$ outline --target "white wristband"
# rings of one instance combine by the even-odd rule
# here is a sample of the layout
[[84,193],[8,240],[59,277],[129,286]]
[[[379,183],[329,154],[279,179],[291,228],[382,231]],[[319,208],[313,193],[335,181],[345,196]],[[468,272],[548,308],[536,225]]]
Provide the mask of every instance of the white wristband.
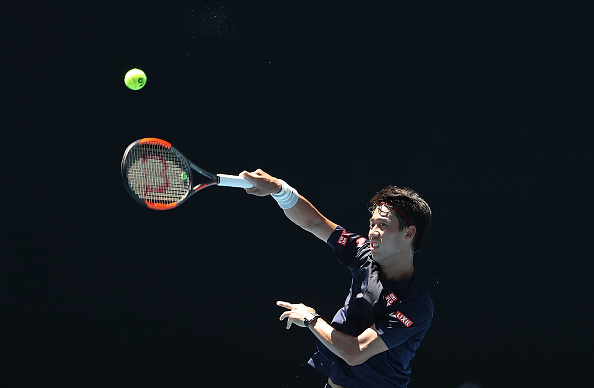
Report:
[[299,194],[298,194],[297,190],[290,186],[284,181],[279,179],[282,187],[280,192],[275,194],[270,194],[277,202],[282,209],[288,209],[294,206],[297,202],[299,198]]

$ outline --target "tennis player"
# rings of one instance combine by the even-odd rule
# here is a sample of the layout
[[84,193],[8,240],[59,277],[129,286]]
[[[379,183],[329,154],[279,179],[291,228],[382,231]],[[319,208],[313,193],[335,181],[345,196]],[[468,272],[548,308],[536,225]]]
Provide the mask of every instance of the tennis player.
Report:
[[252,183],[254,187],[245,190],[250,194],[261,196],[272,195],[291,221],[327,243],[333,250],[338,261],[350,270],[352,277],[351,287],[344,305],[329,322],[319,316],[314,309],[299,303],[277,302],[277,305],[286,309],[279,318],[287,321],[287,329],[293,325],[308,328],[316,337],[317,350],[308,363],[329,378],[325,387],[362,388],[399,388],[407,386],[411,375],[410,363],[432,321],[433,305],[428,290],[415,271],[413,259],[428,231],[431,221],[431,210],[427,203],[412,189],[389,186],[375,194],[370,203],[371,218],[367,237],[350,232],[326,218],[305,198],[285,182],[259,169],[253,172],[242,171],[241,176]]

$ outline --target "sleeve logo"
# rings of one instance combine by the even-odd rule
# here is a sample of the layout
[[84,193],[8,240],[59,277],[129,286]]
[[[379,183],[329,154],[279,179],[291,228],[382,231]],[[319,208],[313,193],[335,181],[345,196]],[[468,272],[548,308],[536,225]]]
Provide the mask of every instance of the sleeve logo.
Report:
[[386,296],[385,297],[385,301],[386,299],[387,306],[389,306],[393,303],[397,301],[398,299],[394,292],[393,292]]
[[398,311],[395,313],[389,314],[392,316],[396,318],[403,323],[406,327],[410,327],[413,323],[410,319],[407,318],[404,314],[399,311]]
[[343,230],[337,242],[339,244],[343,246],[346,246],[348,239],[349,233],[345,230]]
[[361,237],[356,240],[356,244],[358,248],[362,247],[365,243],[366,242],[366,238],[365,237]]

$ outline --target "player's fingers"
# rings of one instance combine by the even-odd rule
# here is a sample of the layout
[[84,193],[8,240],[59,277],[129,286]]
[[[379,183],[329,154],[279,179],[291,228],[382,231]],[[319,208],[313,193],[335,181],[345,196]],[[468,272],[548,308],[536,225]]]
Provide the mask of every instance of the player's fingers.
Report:
[[281,321],[286,318],[287,318],[286,329],[289,329],[292,323],[292,320],[290,316],[291,315],[291,311],[286,311],[282,313],[279,319]]
[[265,196],[269,194],[268,192],[262,190],[261,188],[255,187],[255,184],[254,187],[250,188],[245,188],[246,193],[260,197]]
[[249,172],[244,170],[244,171],[239,174],[239,176],[251,183],[256,187],[258,183],[263,179],[254,173],[256,172]]
[[291,311],[286,311],[284,312],[280,315],[279,320],[282,320],[289,317],[291,313]]
[[246,180],[251,183],[253,187],[249,188],[245,188],[245,191],[249,194],[255,194],[257,190],[254,184],[253,179],[246,170],[243,170],[238,176]]
[[288,309],[292,309],[295,307],[290,303],[282,301],[277,301],[276,304],[281,307],[283,307]]

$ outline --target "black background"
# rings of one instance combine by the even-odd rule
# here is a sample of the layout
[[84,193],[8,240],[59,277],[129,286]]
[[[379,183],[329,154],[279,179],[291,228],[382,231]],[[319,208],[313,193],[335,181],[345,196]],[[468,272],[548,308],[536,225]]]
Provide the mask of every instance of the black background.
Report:
[[[593,8],[588,2],[338,1],[86,1],[71,4],[48,0],[8,2],[3,6],[2,65],[2,254],[0,262],[0,377],[2,386],[187,386],[322,387],[324,378],[304,364],[314,349],[313,335],[298,327],[286,332],[275,300],[307,303],[329,320],[348,294],[349,273],[333,261],[330,249],[286,220],[272,199],[252,197],[234,188],[210,188],[170,212],[153,212],[136,205],[125,192],[118,168],[124,148],[133,140],[150,136],[165,138],[206,170],[232,174],[260,168],[291,183],[330,219],[354,231],[366,234],[368,198],[387,184],[413,187],[425,196],[435,214],[432,230],[415,263],[430,289],[435,305],[434,323],[413,361],[411,387],[459,387],[469,380],[486,387],[586,386],[593,354],[590,231],[590,113],[592,109],[589,27]],[[135,66],[147,72],[148,84],[141,91],[129,91],[123,84],[124,73]]]

